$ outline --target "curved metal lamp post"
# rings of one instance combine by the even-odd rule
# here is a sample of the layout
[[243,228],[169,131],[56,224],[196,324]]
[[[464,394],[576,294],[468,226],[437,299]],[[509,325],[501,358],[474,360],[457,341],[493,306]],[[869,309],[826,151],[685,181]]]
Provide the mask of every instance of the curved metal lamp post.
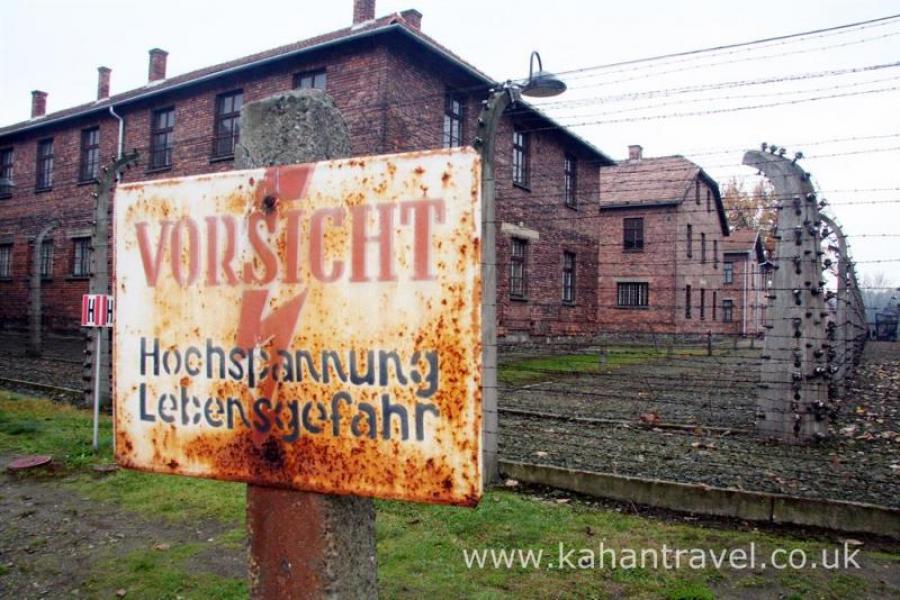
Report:
[[[482,401],[483,423],[483,476],[485,485],[496,481],[499,475],[498,464],[497,362],[497,313],[496,309],[497,293],[496,250],[496,186],[494,163],[497,128],[504,111],[512,104],[519,102],[522,94],[533,97],[550,97],[564,93],[567,85],[551,73],[544,71],[539,53],[531,52],[529,77],[524,86],[508,80],[501,85],[490,89],[488,98],[482,103],[482,110],[477,122],[477,129],[474,145],[481,152],[482,162],[482,339],[483,348]],[[538,64],[538,72],[534,72],[535,58]]]

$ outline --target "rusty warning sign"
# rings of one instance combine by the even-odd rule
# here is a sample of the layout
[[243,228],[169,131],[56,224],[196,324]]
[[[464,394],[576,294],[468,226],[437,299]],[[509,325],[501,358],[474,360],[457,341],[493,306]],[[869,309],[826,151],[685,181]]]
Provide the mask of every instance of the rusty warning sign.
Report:
[[474,150],[452,150],[343,160],[120,185],[115,194],[116,327],[114,348],[116,456],[120,465],[143,470],[241,481],[313,491],[471,505],[481,496],[480,160]]

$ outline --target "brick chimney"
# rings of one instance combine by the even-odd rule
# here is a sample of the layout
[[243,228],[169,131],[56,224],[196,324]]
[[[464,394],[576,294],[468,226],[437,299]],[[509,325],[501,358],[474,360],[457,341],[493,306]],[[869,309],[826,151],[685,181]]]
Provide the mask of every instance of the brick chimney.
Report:
[[111,69],[101,65],[98,69],[98,77],[97,100],[102,100],[108,98],[110,94],[110,79]]
[[422,13],[414,9],[409,9],[401,12],[400,14],[408,24],[418,30],[421,30]]
[[375,0],[354,0],[353,7],[353,23],[354,25],[375,19]]
[[32,93],[31,118],[34,118],[44,116],[46,112],[47,92],[35,90]]
[[629,145],[628,149],[629,151],[629,160],[642,160],[642,150],[643,150],[641,145]]
[[151,82],[166,79],[166,64],[168,52],[158,48],[154,48],[149,51],[149,68],[148,81]]

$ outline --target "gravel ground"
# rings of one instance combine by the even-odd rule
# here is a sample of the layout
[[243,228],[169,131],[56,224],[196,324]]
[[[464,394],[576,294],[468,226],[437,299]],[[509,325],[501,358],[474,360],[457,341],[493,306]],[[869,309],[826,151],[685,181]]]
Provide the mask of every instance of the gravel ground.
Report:
[[85,344],[82,337],[50,337],[44,341],[43,356],[38,358],[27,355],[27,337],[3,332],[0,336],[0,378],[14,379],[74,389],[82,389],[82,361]]
[[[829,440],[809,446],[792,446],[761,442],[753,434],[755,376],[759,368],[759,351],[741,350],[721,356],[660,359],[647,364],[624,367],[598,375],[578,376],[500,391],[500,408],[541,412],[581,418],[577,420],[500,412],[500,453],[507,460],[564,466],[570,468],[809,497],[848,500],[900,508],[900,344],[872,343],[868,346],[855,380],[849,385]],[[667,428],[674,424],[687,425],[682,428]]]

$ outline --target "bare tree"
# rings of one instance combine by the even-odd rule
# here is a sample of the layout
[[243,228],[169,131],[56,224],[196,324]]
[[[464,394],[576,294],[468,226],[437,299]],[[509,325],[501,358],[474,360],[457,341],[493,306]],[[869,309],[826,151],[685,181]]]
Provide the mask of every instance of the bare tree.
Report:
[[727,213],[732,228],[739,229],[755,229],[761,231],[764,245],[768,252],[772,252],[774,248],[773,230],[777,219],[777,214],[774,190],[767,181],[759,181],[751,190],[747,190],[743,181],[733,177],[723,185],[721,189],[723,204]]

